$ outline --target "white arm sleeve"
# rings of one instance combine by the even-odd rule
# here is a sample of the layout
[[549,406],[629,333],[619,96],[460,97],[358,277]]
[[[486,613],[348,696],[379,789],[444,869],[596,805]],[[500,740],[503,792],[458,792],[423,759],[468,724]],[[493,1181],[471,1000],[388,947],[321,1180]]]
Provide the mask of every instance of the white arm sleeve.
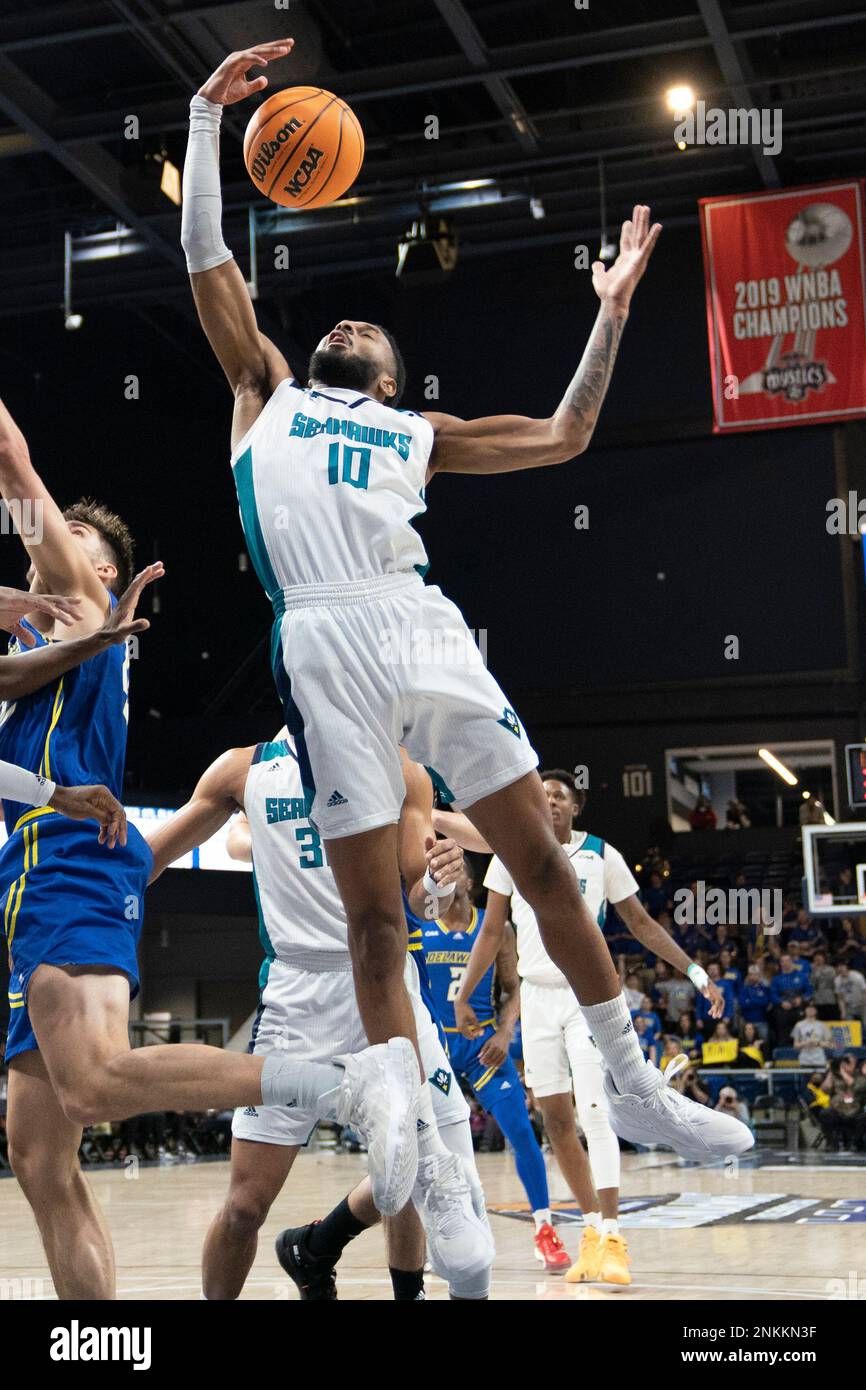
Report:
[[22,804],[38,807],[46,806],[53,798],[56,788],[55,783],[39,775],[4,761],[0,761],[0,797]]
[[190,273],[209,270],[231,259],[233,254],[224,243],[221,226],[222,206],[219,166],[219,134],[222,106],[197,95],[192,98],[190,105],[190,131],[183,173],[183,187],[181,241]]

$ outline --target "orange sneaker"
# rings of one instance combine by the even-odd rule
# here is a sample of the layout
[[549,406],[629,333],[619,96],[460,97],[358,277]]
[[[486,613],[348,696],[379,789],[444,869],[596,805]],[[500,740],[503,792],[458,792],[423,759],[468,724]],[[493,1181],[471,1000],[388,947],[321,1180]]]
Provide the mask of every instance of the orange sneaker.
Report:
[[629,1285],[632,1279],[629,1270],[630,1259],[626,1241],[621,1235],[607,1234],[602,1237],[597,1277],[598,1282],[619,1285]]
[[551,1223],[545,1223],[539,1228],[534,1237],[535,1255],[538,1260],[543,1263],[546,1271],[554,1273],[562,1273],[569,1267],[570,1258],[561,1241]]
[[584,1230],[581,1239],[578,1258],[565,1275],[565,1281],[570,1283],[593,1282],[598,1278],[598,1273],[602,1241],[600,1234],[593,1226],[586,1226]]

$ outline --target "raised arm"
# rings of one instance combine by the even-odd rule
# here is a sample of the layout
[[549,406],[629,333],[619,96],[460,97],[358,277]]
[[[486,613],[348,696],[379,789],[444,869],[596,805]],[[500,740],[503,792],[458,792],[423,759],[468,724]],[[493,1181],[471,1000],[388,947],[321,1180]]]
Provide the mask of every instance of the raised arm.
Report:
[[109,604],[108,594],[88,554],[71,530],[79,523],[68,523],[32,464],[26,439],[5,405],[0,400],[0,491],[14,518],[16,506],[29,523],[21,528],[20,537],[39,577],[39,587],[56,595],[80,598],[80,616],[68,624],[68,636],[77,636],[91,632],[102,624]]
[[253,747],[230,749],[212,763],[199,781],[189,801],[167,822],[159,826],[149,840],[154,860],[149,882],[154,882],[171,863],[202,844],[219,830],[241,805],[244,784],[254,751]]
[[250,67],[266,65],[290,54],[294,40],[286,39],[233,53],[224,60],[191,101],[189,139],[183,175],[183,204],[181,238],[187,261],[194,300],[202,327],[226,375],[236,400],[233,443],[244,434],[278,383],[290,375],[288,364],[274,344],[259,331],[249,289],[221,233],[222,207],[219,166],[219,130],[223,106],[238,102],[268,86],[267,77],[248,78]]
[[401,760],[406,791],[398,828],[398,860],[401,876],[412,912],[419,918],[435,918],[447,911],[451,904],[457,879],[463,864],[463,855],[458,845],[451,839],[436,839],[432,824],[433,801],[432,783],[425,769],[413,762],[401,747]]
[[494,416],[467,421],[453,416],[424,412],[436,432],[428,477],[437,472],[492,473],[547,466],[565,462],[585,451],[593,434],[610,380],[632,295],[643,274],[661,230],[660,224],[649,225],[649,207],[636,205],[631,219],[623,223],[618,258],[608,270],[600,260],[592,265],[593,285],[602,304],[576,373],[555,413],[545,420],[513,415]]
[[484,920],[471,952],[468,963],[455,1000],[455,1019],[457,1027],[464,1036],[471,1038],[477,1034],[478,1022],[469,1002],[473,992],[484,975],[497,958],[506,938],[509,897],[488,889]]

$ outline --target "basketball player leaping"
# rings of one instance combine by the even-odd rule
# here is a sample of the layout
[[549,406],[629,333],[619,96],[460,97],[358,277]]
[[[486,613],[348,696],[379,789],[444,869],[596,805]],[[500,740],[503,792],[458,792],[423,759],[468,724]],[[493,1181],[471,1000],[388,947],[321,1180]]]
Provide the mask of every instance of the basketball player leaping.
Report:
[[[51,784],[104,784],[116,802],[122,788],[128,717],[129,651],[103,636],[131,570],[132,541],[122,520],[102,506],[82,502],[62,513],[33,466],[24,436],[0,401],[0,494],[41,507],[42,529],[21,536],[31,559],[30,589],[79,600],[76,618],[67,625],[35,600],[29,616],[18,620],[37,649],[11,658],[27,673],[41,663],[43,683],[4,705],[0,717],[0,758],[33,777],[2,804],[9,838],[0,849],[0,904],[10,961],[10,1026],[6,1049],[9,1077],[7,1129],[10,1161],[37,1221],[59,1298],[105,1299],[114,1295],[114,1260],[107,1226],[77,1162],[83,1125],[149,1112],[298,1101],[319,1117],[350,1121],[368,1137],[371,1176],[380,1210],[398,1212],[408,1199],[405,1162],[398,1161],[387,1087],[381,1078],[391,1053],[375,1046],[339,1065],[269,1059],[185,1044],[129,1049],[128,1003],[138,984],[136,951],[151,853],[134,827],[98,838],[92,827],[71,818],[70,804],[38,805]],[[41,654],[50,639],[90,639],[98,634],[93,654],[71,670]],[[130,589],[133,596],[162,569],[155,565]],[[407,1075],[414,1058],[405,1042]]]
[[[218,143],[221,108],[264,88],[268,79],[246,77],[249,70],[287,55],[290,40],[229,55],[193,98],[184,185],[182,237],[198,314],[233,391],[232,464],[246,540],[258,575],[274,607],[273,668],[289,729],[296,741],[313,813],[345,906],[359,1008],[370,1042],[414,1037],[413,1019],[402,977],[406,933],[397,865],[397,825],[403,793],[398,744],[435,772],[499,856],[536,916],[545,946],[583,1005],[594,1037],[610,1068],[621,1108],[655,1139],[678,1148],[690,1140],[698,1106],[679,1097],[673,1104],[660,1072],[643,1059],[616,972],[552,829],[534,752],[518,717],[481,660],[471,668],[389,658],[405,629],[469,634],[460,612],[436,588],[423,585],[426,556],[412,519],[424,510],[424,487],[439,472],[493,473],[564,463],[586,450],[602,407],[632,297],[661,230],[640,204],[622,227],[619,257],[608,270],[597,261],[591,273],[601,307],[578,369],[559,406],[547,420],[508,415],[468,421],[444,414],[397,411],[405,373],[397,346],[384,328],[344,318],[318,343],[306,386],[293,378],[282,352],[259,331],[245,280],[222,238]],[[409,1133],[414,1107],[432,1134],[430,1093],[423,1087],[405,1101],[406,1163],[416,1159]],[[749,1129],[732,1120],[720,1142],[724,1154],[751,1144]]]

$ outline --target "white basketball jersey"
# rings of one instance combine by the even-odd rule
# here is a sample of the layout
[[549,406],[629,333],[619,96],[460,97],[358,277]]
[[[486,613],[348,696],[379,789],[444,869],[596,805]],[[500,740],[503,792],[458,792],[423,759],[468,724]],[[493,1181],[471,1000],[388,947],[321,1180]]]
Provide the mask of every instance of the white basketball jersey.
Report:
[[270,961],[275,957],[302,970],[313,956],[318,968],[350,969],[347,928],[344,908],[319,835],[310,824],[298,762],[289,741],[258,744],[244,786],[244,808],[251,830],[254,880],[261,941],[266,957],[260,982],[263,987]]
[[[598,837],[585,832],[572,830],[570,843],[562,847],[570,861],[584,899],[599,928],[604,928],[608,902],[618,903],[640,890],[620,852]],[[518,970],[521,977],[538,984],[567,986],[569,982],[545,951],[535,915],[528,903],[514,887],[513,881],[499,858],[494,856],[490,863],[484,881],[486,887],[511,898],[511,915],[517,938]]]
[[358,392],[342,388],[306,389],[288,378],[279,384],[254,423],[232,453],[232,464],[245,538],[257,575],[272,601],[284,588],[349,582],[415,570],[423,575],[427,567],[426,551],[411,522],[426,510],[424,485],[433,439],[433,427],[418,414],[392,408]]

